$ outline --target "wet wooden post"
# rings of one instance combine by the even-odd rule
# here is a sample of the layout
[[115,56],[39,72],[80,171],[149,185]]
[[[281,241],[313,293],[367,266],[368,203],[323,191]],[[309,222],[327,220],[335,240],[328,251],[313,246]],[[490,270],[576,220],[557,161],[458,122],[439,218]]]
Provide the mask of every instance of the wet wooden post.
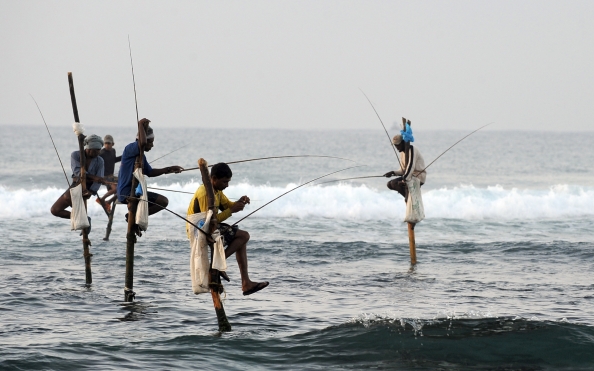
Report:
[[[219,331],[231,331],[231,326],[227,318],[220,296],[223,287],[221,283],[220,275],[218,270],[212,269],[212,262],[214,258],[214,248],[213,243],[209,240],[209,244],[211,252],[211,260],[210,264],[211,268],[209,272],[209,285],[218,322],[219,327]],[[214,203],[215,199],[214,192],[209,173],[207,163],[202,157],[198,161],[203,183],[205,187],[208,203],[208,209],[213,211],[210,226],[210,232],[212,233],[217,226],[216,219],[216,212]]]
[[[409,241],[410,255],[411,265],[415,265],[417,262],[416,253],[416,249],[415,236],[414,231],[415,223],[408,222],[408,233]],[[410,160],[411,161],[413,160],[409,158],[409,153],[410,143],[405,141],[404,140],[405,152],[405,160],[403,165],[405,170]],[[403,123],[403,128],[405,131],[407,122],[410,127],[412,122],[403,117],[402,119]],[[408,188],[406,193],[408,196]]]
[[106,234],[104,238],[102,239],[105,241],[109,241],[109,237],[112,229],[113,217],[114,217],[117,200],[117,196],[116,194],[113,200],[110,204],[111,204],[111,208],[109,213],[107,213],[108,219],[108,223],[106,229]]
[[[86,285],[92,285],[91,259],[92,255],[90,251],[91,242],[88,237],[86,229],[82,229],[83,245],[83,254],[85,262],[85,275]],[[84,147],[84,142],[85,136],[82,134],[78,134],[78,139],[80,154],[80,182],[82,187],[83,193],[86,191],[86,161]],[[80,123],[77,106],[74,89],[72,73],[68,71],[68,80],[70,93],[75,123]],[[86,199],[83,198],[85,209],[87,208],[87,204]]]
[[[126,262],[125,285],[124,293],[126,302],[134,302],[135,294],[133,287],[134,255],[134,251],[136,240],[136,232],[134,227],[135,223],[137,206],[139,201],[135,196],[135,190],[138,185],[138,180],[133,175],[132,178],[130,196],[128,199],[128,219],[126,251]],[[139,147],[139,155],[138,155],[135,162],[134,171],[139,168],[142,168],[142,164],[144,155],[142,147]],[[144,130],[143,126],[138,120],[138,138],[140,138],[140,130]]]

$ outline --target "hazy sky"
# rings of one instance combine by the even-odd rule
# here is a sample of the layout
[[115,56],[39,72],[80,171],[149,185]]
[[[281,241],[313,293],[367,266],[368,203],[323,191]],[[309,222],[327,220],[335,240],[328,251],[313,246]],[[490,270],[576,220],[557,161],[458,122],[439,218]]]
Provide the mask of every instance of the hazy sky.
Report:
[[88,126],[133,126],[136,118],[127,37],[131,38],[140,116],[150,118],[156,127],[170,126],[315,129],[379,129],[379,122],[361,92],[362,88],[374,103],[387,126],[406,115],[418,129],[471,129],[494,120],[494,130],[594,130],[594,1],[170,1],[34,1],[0,0],[0,124],[41,125],[40,117],[28,93],[37,99],[49,125],[70,125],[73,120],[66,73],[73,72],[81,122]]

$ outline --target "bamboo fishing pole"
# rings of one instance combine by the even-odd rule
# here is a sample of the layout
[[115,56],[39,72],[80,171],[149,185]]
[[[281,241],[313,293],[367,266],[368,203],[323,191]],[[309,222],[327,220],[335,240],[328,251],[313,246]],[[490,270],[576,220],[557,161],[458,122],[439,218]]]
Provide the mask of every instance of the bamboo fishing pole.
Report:
[[[219,331],[231,331],[231,326],[227,318],[220,296],[223,289],[219,271],[211,267],[214,259],[214,244],[209,241],[209,245],[211,252],[211,257],[209,275],[209,286],[216,314],[219,327]],[[211,181],[208,169],[207,163],[203,158],[199,158],[198,163],[202,179],[206,192],[208,208],[213,214],[210,220],[209,232],[211,232],[217,228],[217,222],[216,215],[214,190]]]
[[[85,263],[85,280],[87,285],[92,285],[91,259],[92,255],[90,251],[91,242],[88,237],[87,229],[86,228],[82,230],[83,252]],[[80,172],[79,177],[81,186],[84,194],[86,190],[86,159],[84,147],[84,141],[85,137],[83,133],[79,133],[78,136],[78,140],[80,155]],[[71,100],[75,122],[80,123],[74,88],[72,73],[68,71],[68,78]],[[86,199],[83,199],[85,210],[87,209],[87,204]]]
[[[135,227],[136,213],[138,204],[138,200],[134,198],[135,192],[138,182],[134,176],[132,176],[130,195],[128,202],[128,222],[126,238],[126,268],[125,277],[124,298],[125,302],[130,302],[134,301],[135,295],[133,288],[134,258],[134,251],[136,240],[136,232]],[[138,143],[139,149],[139,154],[136,158],[134,167],[134,171],[139,168],[142,168],[142,163],[144,156],[143,149],[143,145],[146,141],[144,125],[140,123],[138,111],[137,98],[133,62],[129,35],[128,37],[130,58],[134,92],[137,126],[137,134],[139,139]]]
[[[225,162],[227,165],[255,161],[266,160],[270,159],[291,158],[301,158],[305,157],[324,158],[328,158],[344,160],[353,162],[357,162],[352,160],[345,158],[333,156],[319,155],[287,155],[283,156],[275,156],[258,158]],[[188,168],[181,171],[184,171],[196,170],[200,167],[194,167],[192,168]],[[215,165],[208,165],[209,168]]]
[[34,97],[30,94],[31,97],[36,105],[41,116],[47,131],[49,135],[59,161],[62,169],[69,188],[71,186],[68,178],[66,174],[64,166],[62,162],[59,154],[54,141],[44,117],[40,108],[37,102]]
[[334,174],[340,172],[350,169],[364,166],[366,165],[360,165],[356,166],[353,166],[329,173],[311,180],[291,189],[291,190],[288,191],[271,200],[266,203],[234,223],[233,226],[237,225],[239,223],[255,213],[266,206],[278,199],[295,190],[302,187],[315,181]]
[[392,141],[385,126],[373,104],[366,94],[364,92],[361,88],[360,90],[370,104],[375,113],[379,120],[389,140],[390,145],[392,148],[395,154],[398,161],[400,167],[403,172],[405,170],[404,169],[400,160],[400,158]]

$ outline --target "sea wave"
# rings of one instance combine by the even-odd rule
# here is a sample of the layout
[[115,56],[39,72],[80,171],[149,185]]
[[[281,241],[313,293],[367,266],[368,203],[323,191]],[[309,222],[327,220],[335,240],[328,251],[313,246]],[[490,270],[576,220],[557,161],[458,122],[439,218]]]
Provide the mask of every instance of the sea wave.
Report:
[[[551,186],[547,189],[510,189],[497,185],[481,188],[470,185],[461,185],[457,187],[428,190],[422,192],[426,218],[467,219],[471,220],[490,219],[502,220],[551,218],[561,219],[594,215],[594,188],[581,186],[560,184]],[[363,185],[344,184],[325,186],[306,186],[284,196],[254,215],[259,218],[307,218],[312,217],[354,220],[391,220],[404,218],[405,208],[401,196],[395,192],[387,190],[380,190]],[[51,206],[64,190],[53,187],[32,190],[14,189],[0,185],[0,202],[3,206],[0,210],[0,218],[23,218],[35,216],[52,216],[49,212]],[[245,182],[241,182],[229,187],[225,192],[231,200],[248,194],[253,202],[243,211],[247,213],[297,186],[291,183],[282,188],[268,185],[255,185]],[[184,215],[192,195],[161,190],[151,190],[168,196],[169,208]],[[191,182],[183,184],[176,183],[165,186],[153,182],[148,186],[170,190],[193,193],[200,183]],[[89,215],[99,215],[104,213],[96,202],[89,202]],[[120,212],[124,212],[125,208],[119,208]]]

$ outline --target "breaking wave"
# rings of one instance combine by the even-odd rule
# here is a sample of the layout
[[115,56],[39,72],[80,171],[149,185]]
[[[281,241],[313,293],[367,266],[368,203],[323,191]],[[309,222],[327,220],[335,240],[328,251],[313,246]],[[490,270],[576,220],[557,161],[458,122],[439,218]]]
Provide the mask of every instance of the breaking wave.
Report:
[[[468,219],[495,219],[502,220],[519,219],[562,218],[594,215],[594,188],[569,185],[557,185],[544,189],[506,189],[498,185],[484,188],[478,188],[471,185],[462,185],[458,187],[424,190],[423,199],[427,218]],[[377,220],[403,218],[405,210],[401,196],[395,192],[387,190],[380,190],[362,185],[339,184],[328,186],[306,186],[279,199],[253,216],[260,218],[275,218],[294,217],[301,218],[314,217],[340,219]],[[53,187],[31,190],[13,189],[0,185],[0,218],[17,218],[51,216],[48,210],[64,190]],[[296,186],[296,184],[288,184],[284,187],[275,187],[268,185],[257,185],[241,182],[228,188],[225,192],[230,199],[237,198],[245,194],[251,197],[252,202],[244,212],[249,212]],[[169,208],[176,212],[185,214],[191,195],[157,190],[152,190],[166,195],[169,199]],[[153,183],[148,186],[187,192],[194,192],[200,183],[191,182],[184,184],[173,184],[165,186]],[[89,215],[98,215],[103,212],[95,202],[89,202]],[[123,213],[125,208],[116,209]]]

